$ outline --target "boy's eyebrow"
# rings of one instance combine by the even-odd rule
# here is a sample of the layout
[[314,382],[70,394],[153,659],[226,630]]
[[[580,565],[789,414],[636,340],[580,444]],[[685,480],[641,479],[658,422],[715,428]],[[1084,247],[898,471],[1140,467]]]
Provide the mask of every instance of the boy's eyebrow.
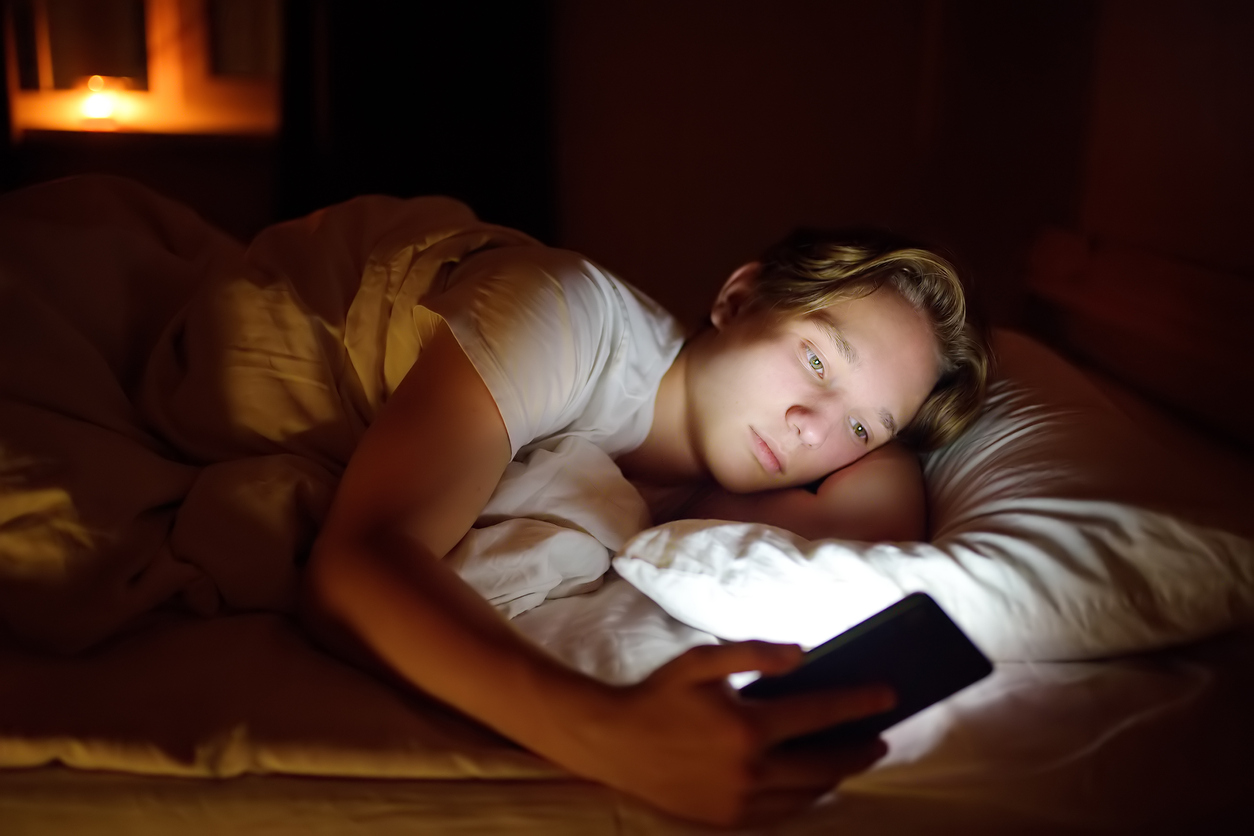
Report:
[[837,324],[827,315],[826,311],[819,311],[814,314],[812,318],[816,325],[830,338],[846,361],[851,365],[857,365],[859,361],[858,352],[845,336]]
[[895,437],[898,429],[896,421],[890,412],[886,409],[879,409],[877,416],[890,434],[890,438]]

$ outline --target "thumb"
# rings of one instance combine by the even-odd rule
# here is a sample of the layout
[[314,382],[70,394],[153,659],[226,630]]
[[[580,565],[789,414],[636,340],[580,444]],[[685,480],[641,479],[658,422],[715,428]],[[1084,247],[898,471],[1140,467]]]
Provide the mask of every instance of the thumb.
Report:
[[799,646],[755,641],[748,641],[722,645],[711,645],[695,647],[665,665],[657,672],[668,677],[692,683],[721,681],[731,674],[746,671],[759,671],[764,675],[776,675],[792,669],[800,663],[804,655]]

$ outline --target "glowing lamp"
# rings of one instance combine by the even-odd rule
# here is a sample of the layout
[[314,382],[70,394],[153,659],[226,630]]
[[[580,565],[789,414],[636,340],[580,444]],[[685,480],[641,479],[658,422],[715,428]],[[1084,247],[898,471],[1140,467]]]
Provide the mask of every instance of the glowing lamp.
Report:
[[88,95],[82,105],[82,113],[86,118],[97,119],[107,119],[113,115],[115,104],[114,95],[102,92]]
[[112,88],[118,85],[111,79],[107,79],[99,75],[92,75],[86,83],[88,92],[82,100],[80,108],[84,121],[84,127],[99,129],[112,129],[116,127],[114,119],[118,104],[118,94]]

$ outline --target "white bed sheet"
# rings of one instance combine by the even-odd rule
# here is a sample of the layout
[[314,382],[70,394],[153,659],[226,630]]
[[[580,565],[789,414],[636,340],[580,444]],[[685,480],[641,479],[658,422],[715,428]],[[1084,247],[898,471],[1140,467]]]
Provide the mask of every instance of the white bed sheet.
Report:
[[[1254,632],[1226,635],[1194,647],[1127,659],[1082,663],[1000,664],[992,677],[888,732],[891,753],[877,767],[807,813],[768,831],[785,834],[1179,832],[1240,833],[1254,825],[1254,776],[1247,751],[1254,736]],[[549,779],[421,781],[247,775],[227,780],[201,780],[84,772],[51,767],[0,774],[0,821],[6,834],[89,833],[234,833],[257,834],[319,833],[688,834],[709,831],[667,818],[611,790],[582,781]],[[524,616],[519,625],[535,638],[577,636],[548,645],[578,667],[599,665],[608,654],[639,660],[640,667],[622,670],[624,680],[707,637],[675,622],[623,580],[613,578],[598,592],[550,602]]]

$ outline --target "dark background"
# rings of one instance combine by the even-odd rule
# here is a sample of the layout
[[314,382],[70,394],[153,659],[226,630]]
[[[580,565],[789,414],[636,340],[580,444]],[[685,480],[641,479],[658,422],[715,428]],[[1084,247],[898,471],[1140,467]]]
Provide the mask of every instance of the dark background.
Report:
[[715,288],[730,271],[796,225],[878,224],[923,237],[950,249],[975,277],[978,300],[995,322],[1016,324],[1024,317],[1023,269],[1028,246],[1040,228],[1053,224],[1245,277],[1254,277],[1254,51],[1254,5],[1237,0],[1051,0],[1045,3],[992,0],[779,0],[646,0],[609,4],[571,0],[443,3],[295,0],[286,4],[281,132],[276,138],[47,133],[0,145],[0,175],[5,189],[85,170],[129,175],[196,207],[207,218],[245,240],[265,225],[361,193],[445,193],[467,200],[487,220],[520,227],[547,242],[580,250],[653,294],[691,324],[700,320]]

